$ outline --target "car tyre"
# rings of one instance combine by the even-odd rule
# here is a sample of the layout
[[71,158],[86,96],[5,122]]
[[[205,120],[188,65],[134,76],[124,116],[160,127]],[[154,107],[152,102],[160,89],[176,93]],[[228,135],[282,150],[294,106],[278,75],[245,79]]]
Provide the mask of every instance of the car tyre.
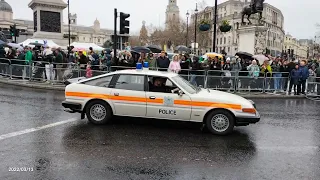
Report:
[[226,135],[232,132],[234,128],[235,123],[235,119],[233,115],[229,112],[225,110],[215,110],[211,112],[210,113],[206,118],[205,123],[207,127],[210,132],[216,135]]
[[99,100],[95,100],[88,103],[86,107],[86,115],[89,121],[94,124],[99,125],[105,124],[109,123],[112,117],[112,110],[110,106],[105,101]]

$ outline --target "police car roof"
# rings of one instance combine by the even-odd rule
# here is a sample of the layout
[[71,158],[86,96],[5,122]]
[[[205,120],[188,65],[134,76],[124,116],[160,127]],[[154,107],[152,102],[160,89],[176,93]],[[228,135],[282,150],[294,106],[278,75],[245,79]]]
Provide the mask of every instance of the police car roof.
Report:
[[114,74],[132,74],[147,75],[158,76],[173,77],[178,75],[175,73],[165,71],[161,71],[147,70],[141,70],[131,69],[129,70],[120,70],[113,73]]

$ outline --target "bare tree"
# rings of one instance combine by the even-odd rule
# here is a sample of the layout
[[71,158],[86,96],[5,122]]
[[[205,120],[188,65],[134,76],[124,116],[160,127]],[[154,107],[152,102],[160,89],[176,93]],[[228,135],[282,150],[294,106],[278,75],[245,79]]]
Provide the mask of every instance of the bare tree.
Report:
[[134,46],[140,46],[141,45],[139,36],[130,36],[128,40],[128,42],[131,44],[129,45],[133,47]]
[[151,43],[161,45],[176,45],[174,46],[185,44],[186,34],[186,30],[187,26],[185,22],[182,21],[178,23],[174,22],[169,22],[167,25],[166,29],[162,30],[158,28],[155,28],[151,34],[150,39]]
[[140,45],[143,46],[147,44],[149,40],[148,32],[146,27],[145,25],[145,21],[144,21],[140,31],[139,41],[140,39]]

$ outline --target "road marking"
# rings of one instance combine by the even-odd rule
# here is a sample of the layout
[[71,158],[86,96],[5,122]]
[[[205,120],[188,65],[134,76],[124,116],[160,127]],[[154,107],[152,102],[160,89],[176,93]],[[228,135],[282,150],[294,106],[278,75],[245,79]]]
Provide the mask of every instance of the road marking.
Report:
[[69,119],[67,120],[54,123],[38,127],[27,129],[19,131],[6,134],[0,135],[0,141],[6,139],[13,137],[19,136],[25,134],[38,131],[49,128],[61,125],[72,122],[79,120],[75,118],[72,119]]

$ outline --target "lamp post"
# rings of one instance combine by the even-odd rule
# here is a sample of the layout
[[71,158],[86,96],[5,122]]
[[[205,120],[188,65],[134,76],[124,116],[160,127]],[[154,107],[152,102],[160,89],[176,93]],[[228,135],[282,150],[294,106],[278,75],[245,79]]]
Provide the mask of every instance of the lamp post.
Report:
[[187,19],[187,28],[186,41],[186,47],[188,47],[188,42],[189,28],[189,15],[190,15],[188,11],[187,11],[186,15]]
[[217,0],[215,0],[214,11],[214,20],[213,24],[214,23],[213,42],[213,52],[216,52],[216,42],[217,36],[216,38],[217,34],[216,35],[217,31]]
[[70,50],[71,40],[70,23],[71,25],[70,18],[70,6],[69,1],[71,0],[66,1],[68,2],[68,41],[69,49],[68,53],[70,53],[71,49]]
[[194,41],[194,54],[196,54],[196,50],[197,38],[197,15],[198,9],[197,8],[197,4],[196,2],[195,16],[195,32],[194,36],[195,34]]

